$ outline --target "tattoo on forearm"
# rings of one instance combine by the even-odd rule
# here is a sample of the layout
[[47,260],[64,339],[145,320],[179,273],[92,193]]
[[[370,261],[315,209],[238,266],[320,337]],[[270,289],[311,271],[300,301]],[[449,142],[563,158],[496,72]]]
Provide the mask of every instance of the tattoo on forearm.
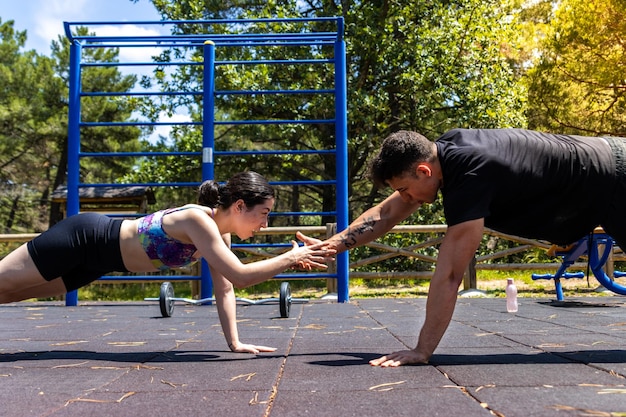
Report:
[[364,221],[356,227],[352,229],[349,227],[344,234],[340,236],[342,245],[343,244],[348,248],[356,246],[358,242],[357,241],[359,235],[362,235],[367,232],[373,232],[376,221],[371,217],[368,218],[364,219]]

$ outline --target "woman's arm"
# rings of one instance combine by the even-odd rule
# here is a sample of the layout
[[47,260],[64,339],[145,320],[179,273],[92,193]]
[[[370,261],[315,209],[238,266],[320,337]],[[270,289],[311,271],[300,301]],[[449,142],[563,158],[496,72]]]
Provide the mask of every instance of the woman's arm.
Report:
[[[217,309],[220,322],[226,341],[230,349],[234,352],[251,353],[256,354],[260,352],[274,352],[276,348],[246,344],[241,343],[239,339],[236,317],[236,298],[234,288],[231,282],[218,272],[211,267],[211,272]],[[226,246],[230,247],[230,234],[223,235]]]
[[243,264],[224,242],[214,221],[198,210],[188,210],[189,216],[185,229],[186,234],[202,256],[214,270],[225,277],[237,287],[247,287],[267,280],[289,268],[301,263],[319,268],[324,268],[328,266],[322,262],[332,261],[336,250],[327,248],[328,244],[324,242],[309,246],[300,246],[292,240],[293,248],[289,251],[269,259]]

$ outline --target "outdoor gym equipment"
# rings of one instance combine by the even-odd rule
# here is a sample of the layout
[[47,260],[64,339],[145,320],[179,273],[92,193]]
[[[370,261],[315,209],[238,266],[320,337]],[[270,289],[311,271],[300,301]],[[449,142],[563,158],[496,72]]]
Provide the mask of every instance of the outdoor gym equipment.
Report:
[[542,279],[554,279],[557,298],[558,301],[563,301],[563,293],[560,279],[582,278],[586,275],[582,272],[567,273],[566,270],[581,257],[588,256],[588,266],[600,284],[607,289],[617,294],[626,295],[626,283],[621,283],[615,279],[626,276],[625,272],[614,271],[614,277],[608,276],[604,269],[604,267],[614,247],[614,240],[606,233],[597,231],[581,239],[574,244],[566,248],[557,249],[554,254],[562,258],[561,265],[555,274],[533,274],[531,279],[535,280]]
[[[286,159],[291,165],[296,159],[303,165],[324,163],[328,167],[313,178],[275,178],[271,185],[283,187],[303,187],[336,196],[328,211],[322,205],[297,204],[307,210],[273,211],[274,216],[318,216],[327,224],[335,223],[337,231],[348,227],[348,162],[346,51],[343,17],[312,18],[221,19],[213,20],[63,22],[70,46],[68,113],[67,217],[80,212],[80,191],[95,187],[173,187],[183,190],[193,190],[205,180],[216,180],[215,167],[224,167],[222,175],[226,174],[233,160],[272,158],[263,164]],[[88,147],[81,147],[82,138],[94,129],[112,135],[124,128],[178,128],[201,133],[201,143],[183,151],[174,145],[156,153],[149,147],[135,151],[96,152]],[[198,166],[197,174],[190,173],[191,181],[164,181],[125,183],[113,182],[84,182],[80,172],[102,160],[148,160],[167,164],[170,157],[191,168]],[[110,120],[106,115],[93,115],[85,110],[99,104],[114,103],[119,97],[123,100],[131,98],[159,103],[175,98],[181,102],[182,120],[153,119],[134,114],[123,120]],[[322,147],[264,141],[262,149],[223,138],[223,132],[239,128],[252,130],[261,129],[255,136],[261,137],[270,129],[305,130],[326,144]],[[162,77],[166,87],[161,87],[155,78],[148,89],[139,83],[128,91],[114,91],[106,86],[98,86],[103,89],[95,92],[82,83],[96,67],[114,68],[135,74],[146,71],[145,77]],[[295,106],[291,117],[277,119],[272,108],[249,117],[239,116],[220,107],[231,101],[246,99],[261,110],[267,97],[288,98]],[[336,269],[332,272],[306,273],[306,279],[337,279],[337,302],[348,302],[349,259],[347,251],[336,255]],[[251,75],[256,67],[265,72],[296,67],[301,74],[313,74],[321,82],[285,84],[270,77],[264,84]],[[161,276],[165,280],[200,280],[200,298],[209,298],[213,293],[209,265],[203,260],[198,275]],[[100,49],[119,51],[120,61],[102,62],[92,59],[91,53]],[[236,69],[245,75],[246,83],[231,89],[222,74]],[[156,275],[105,275],[102,280],[155,280]],[[179,72],[198,75],[191,84],[180,89],[168,87],[178,85],[175,77]],[[280,247],[281,243],[234,243],[233,248]],[[322,114],[310,105],[312,98],[324,97],[328,107]],[[77,290],[66,294],[66,306],[76,306],[78,302]],[[278,274],[277,279],[304,278],[304,273]],[[135,52],[148,50],[151,58],[142,58]],[[234,55],[223,52],[234,49],[241,51]],[[166,61],[151,57],[168,55]],[[199,116],[188,121],[187,113]],[[126,213],[110,215],[128,217]],[[109,27],[117,28],[112,31],[103,31]],[[128,62],[121,57],[132,57]]]
[[[162,317],[171,317],[173,313],[175,302],[183,302],[195,305],[200,305],[214,302],[215,298],[192,299],[186,298],[176,298],[174,295],[174,288],[170,282],[163,282],[160,288],[160,293],[159,298],[144,298],[144,301],[158,301]],[[278,303],[281,318],[288,318],[290,313],[291,304],[295,302],[300,303],[305,303],[309,300],[300,298],[296,299],[292,298],[290,284],[286,280],[280,284],[280,293],[279,298],[270,298],[257,300],[253,300],[245,298],[237,298],[236,301],[246,304],[252,305]]]

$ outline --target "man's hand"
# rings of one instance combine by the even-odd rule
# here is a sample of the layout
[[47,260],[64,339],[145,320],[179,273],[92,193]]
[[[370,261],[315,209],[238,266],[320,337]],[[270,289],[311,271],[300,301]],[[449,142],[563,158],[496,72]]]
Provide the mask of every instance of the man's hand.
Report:
[[428,359],[424,355],[414,350],[404,350],[402,351],[395,352],[370,361],[369,363],[373,366],[390,367],[397,367],[402,365],[411,364],[428,364]]

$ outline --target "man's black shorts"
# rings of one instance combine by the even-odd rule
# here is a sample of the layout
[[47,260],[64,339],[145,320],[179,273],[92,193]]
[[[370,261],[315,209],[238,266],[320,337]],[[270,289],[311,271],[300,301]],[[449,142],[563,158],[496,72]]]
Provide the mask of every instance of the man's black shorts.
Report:
[[626,248],[626,139],[614,137],[605,138],[611,147],[615,160],[617,181],[611,196],[607,197],[609,202],[605,208],[604,218],[601,225],[606,232],[614,238],[618,245],[622,248]]

